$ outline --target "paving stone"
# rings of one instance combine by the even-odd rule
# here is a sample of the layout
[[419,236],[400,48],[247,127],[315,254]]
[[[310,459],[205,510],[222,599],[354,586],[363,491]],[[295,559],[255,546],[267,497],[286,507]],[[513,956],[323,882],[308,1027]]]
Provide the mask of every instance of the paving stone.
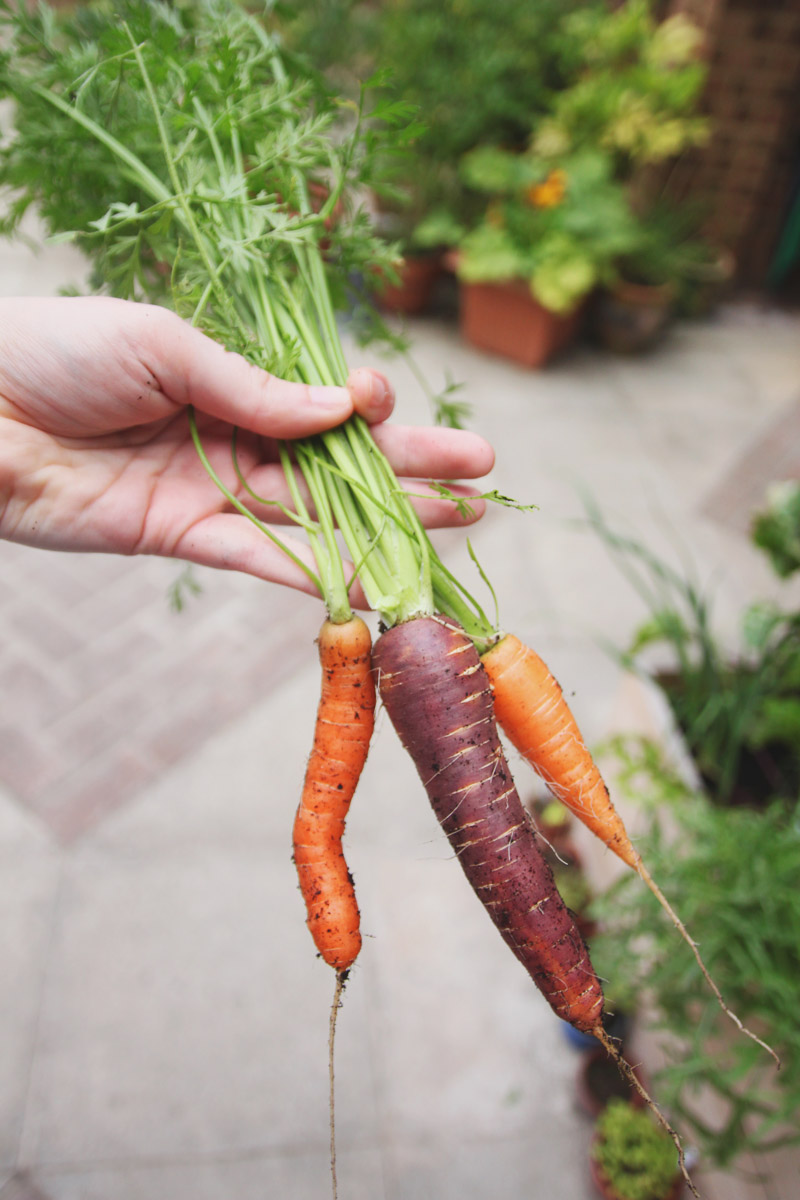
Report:
[[27,729],[8,723],[0,726],[0,778],[22,802],[31,803],[43,787],[61,772],[63,765],[59,758],[50,754],[44,740],[29,734]]
[[766,488],[770,483],[783,480],[800,480],[800,399],[794,400],[772,420],[755,440],[749,440],[746,448],[731,467],[709,492],[702,506],[704,514],[746,536],[750,528],[753,513],[764,504]]
[[[10,797],[0,793],[0,986],[0,1180],[5,1169],[11,1175],[17,1162],[31,1068],[35,1051],[37,1019],[44,983],[51,926],[58,886],[59,864],[58,855],[46,835]],[[5,1191],[0,1185],[0,1200],[7,1200]]]
[[34,643],[42,654],[57,663],[81,645],[81,638],[64,624],[52,608],[46,609],[26,596],[20,599],[16,612],[11,612],[10,619],[12,637],[16,632],[18,642],[24,640]]
[[[292,1153],[247,1156],[240,1161],[222,1161],[141,1165],[129,1164],[115,1168],[41,1172],[41,1176],[48,1190],[43,1200],[234,1200],[317,1200],[331,1193],[328,1157],[321,1151],[298,1148]],[[382,1158],[377,1150],[341,1151],[337,1157],[337,1177],[340,1195],[348,1200],[390,1200],[384,1188]],[[7,1200],[1,1191],[0,1200]]]
[[[277,683],[308,651],[307,618],[314,605],[229,573],[200,572],[204,592],[190,603],[187,620],[168,611],[166,595],[180,568],[170,561],[38,552],[11,546],[5,581],[14,598],[0,640],[5,649],[0,668],[0,778],[63,839],[77,836],[131,799],[157,772],[190,753],[262,695],[269,679]],[[57,596],[65,578],[76,580],[62,609]]]
[[153,763],[136,749],[121,745],[105,756],[100,755],[61,774],[57,779],[38,789],[29,801],[32,808],[61,843],[68,844],[133,798],[154,778],[155,770]]
[[52,1196],[48,1194],[35,1184],[28,1172],[17,1172],[0,1190],[0,1200],[52,1200]]
[[589,1179],[588,1164],[589,1129],[580,1121],[578,1131],[571,1125],[562,1125],[551,1116],[543,1113],[523,1136],[492,1140],[466,1138],[428,1146],[423,1141],[391,1147],[387,1194],[394,1200],[485,1200],[489,1198],[557,1197],[571,1200],[597,1200],[597,1194]]
[[69,707],[71,697],[62,684],[60,677],[54,672],[25,656],[24,647],[18,652],[15,642],[9,641],[7,653],[0,668],[0,694],[13,700],[15,722],[33,729],[42,724],[46,725]]
[[[77,1168],[213,1158],[302,1151],[325,1156],[328,1144],[327,1037],[333,975],[316,957],[302,918],[302,907],[289,854],[256,844],[245,857],[240,847],[184,847],[179,854],[132,855],[99,853],[86,841],[73,851],[63,877],[59,915],[54,934],[20,1159],[30,1165]],[[366,1039],[363,989],[353,988],[339,1017],[337,1055],[340,1145],[343,1151],[376,1144],[377,1130]]]

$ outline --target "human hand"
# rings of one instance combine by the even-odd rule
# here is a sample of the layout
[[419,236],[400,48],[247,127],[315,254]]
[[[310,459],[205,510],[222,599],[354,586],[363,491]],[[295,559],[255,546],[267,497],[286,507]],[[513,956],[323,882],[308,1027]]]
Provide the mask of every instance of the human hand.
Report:
[[[0,299],[0,538],[61,550],[163,555],[213,567],[233,569],[313,593],[313,585],[298,566],[227,502],[203,469],[190,436],[187,407],[192,404],[209,462],[234,494],[247,499],[232,467],[230,440],[234,426],[240,427],[237,456],[249,485],[260,497],[290,503],[276,440],[305,436],[334,426],[356,411],[374,425],[373,434],[399,476],[412,478],[414,495],[427,489],[418,481],[433,478],[477,478],[491,469],[494,453],[482,437],[463,431],[384,424],[395,403],[391,387],[379,373],[363,368],[352,373],[345,388],[312,388],[271,377],[219,345],[163,308],[105,298]],[[464,524],[483,515],[483,501],[473,501],[473,516],[461,517],[452,503],[433,496],[413,501],[428,527]],[[308,545],[280,535],[305,562],[313,563]],[[279,510],[270,506],[259,514],[276,523],[284,521]],[[455,495],[473,495],[474,488],[452,485]]]

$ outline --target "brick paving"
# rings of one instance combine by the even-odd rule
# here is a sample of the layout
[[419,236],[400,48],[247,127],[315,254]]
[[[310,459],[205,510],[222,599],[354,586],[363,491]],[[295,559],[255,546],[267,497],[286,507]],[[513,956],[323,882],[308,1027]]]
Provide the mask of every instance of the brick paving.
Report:
[[312,650],[320,609],[312,600],[234,573],[195,571],[203,590],[178,614],[169,607],[168,592],[183,568],[171,561],[45,552],[4,543],[0,547],[0,780],[64,842],[70,842],[127,801],[166,768],[180,760],[286,677]]
[[19,1172],[14,1175],[4,1186],[0,1187],[0,1200],[48,1200],[47,1195],[33,1183],[27,1172]]
[[702,506],[704,514],[746,535],[750,529],[753,513],[763,505],[766,486],[776,480],[800,480],[800,400],[792,403],[774,418],[761,435],[755,438],[731,469],[715,487]]

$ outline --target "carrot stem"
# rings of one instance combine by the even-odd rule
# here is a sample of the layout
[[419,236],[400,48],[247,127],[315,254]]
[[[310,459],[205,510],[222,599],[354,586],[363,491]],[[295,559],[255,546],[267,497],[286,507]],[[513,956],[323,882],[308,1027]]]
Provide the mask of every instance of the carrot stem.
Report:
[[192,439],[203,466],[211,479],[233,507],[250,521],[288,556],[307,576],[322,594],[324,595],[320,579],[303,560],[290,549],[266,524],[258,519],[230,490],[221,480],[209,461],[202,444],[192,406],[188,406],[187,411]]

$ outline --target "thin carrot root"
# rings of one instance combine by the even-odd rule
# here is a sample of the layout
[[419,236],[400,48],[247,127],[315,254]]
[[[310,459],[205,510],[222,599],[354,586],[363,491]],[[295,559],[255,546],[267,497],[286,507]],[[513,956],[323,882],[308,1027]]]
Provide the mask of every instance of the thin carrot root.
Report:
[[336,1026],[338,1012],[341,1006],[344,987],[349,973],[349,969],[336,970],[336,980],[329,1021],[328,1055],[329,1077],[329,1109],[330,1131],[330,1159],[332,1190],[333,1200],[337,1200],[338,1195],[336,1161],[335,1114],[335,1086],[334,1053]]
[[669,1135],[676,1148],[679,1168],[686,1183],[696,1200],[702,1200],[690,1176],[686,1166],[684,1149],[680,1137],[671,1125],[647,1091],[631,1065],[622,1054],[619,1048],[609,1036],[600,1024],[592,1032],[615,1063],[625,1078],[642,1098],[661,1125]]
[[773,1048],[745,1025],[726,1003],[718,987],[706,967],[700,954],[698,946],[647,869],[642,860],[637,856],[635,868],[640,877],[667,913],[678,931],[691,949],[703,976],[725,1014],[732,1020],[739,1030],[763,1048],[774,1060],[779,1070],[781,1066],[781,1060]]

